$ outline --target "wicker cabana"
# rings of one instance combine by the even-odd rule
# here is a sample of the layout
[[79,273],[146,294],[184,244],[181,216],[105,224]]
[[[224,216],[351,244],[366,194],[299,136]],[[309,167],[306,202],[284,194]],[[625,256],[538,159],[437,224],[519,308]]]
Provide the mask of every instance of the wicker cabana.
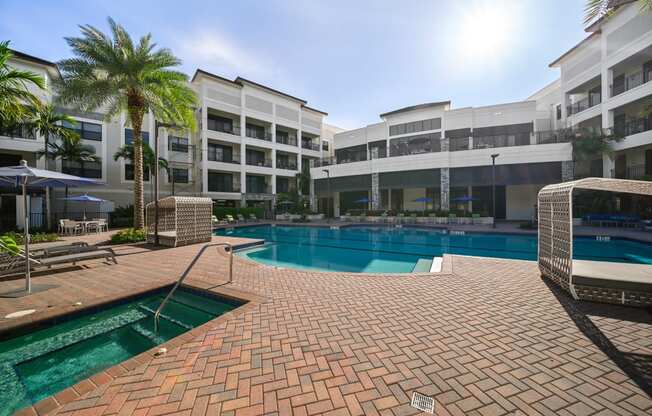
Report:
[[[158,201],[159,218],[158,225],[159,243],[163,245],[173,247],[190,244],[211,241],[212,235],[212,224],[211,220],[212,210],[212,202],[211,198],[187,197],[172,196],[163,198]],[[155,205],[152,201],[146,207],[146,226],[148,242],[153,243],[155,239],[154,231]]]
[[577,299],[638,306],[652,305],[652,266],[643,264],[615,263],[595,261],[573,260],[573,190],[578,189],[594,190],[645,195],[652,195],[652,182],[603,178],[587,178],[579,180],[549,185],[541,189],[538,195],[538,264],[542,275],[550,279]]

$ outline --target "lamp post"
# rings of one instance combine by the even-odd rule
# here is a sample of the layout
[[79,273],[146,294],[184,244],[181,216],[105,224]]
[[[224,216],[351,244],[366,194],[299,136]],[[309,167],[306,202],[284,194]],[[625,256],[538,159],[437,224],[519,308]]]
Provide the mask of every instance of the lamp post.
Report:
[[327,175],[327,196],[328,194],[327,200],[326,213],[327,219],[327,223],[331,224],[330,223],[330,201],[331,195],[330,178],[330,174],[329,170],[325,169],[321,170]]
[[157,120],[155,120],[154,149],[155,154],[154,177],[154,204],[155,208],[154,219],[154,225],[155,245],[159,245],[159,235],[158,231],[159,213],[158,209],[159,191],[158,181],[159,173],[159,128],[178,128],[179,126],[173,124],[160,122]]
[[495,180],[495,161],[499,154],[493,154],[491,155],[492,161],[492,215],[493,217],[492,228],[496,228],[496,203]]

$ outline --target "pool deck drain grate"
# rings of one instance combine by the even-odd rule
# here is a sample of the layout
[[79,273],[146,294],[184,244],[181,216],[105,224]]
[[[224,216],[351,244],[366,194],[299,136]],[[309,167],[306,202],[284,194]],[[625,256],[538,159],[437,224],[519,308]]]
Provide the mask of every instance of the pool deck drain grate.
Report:
[[411,406],[419,410],[430,414],[434,414],[434,409],[435,403],[433,398],[429,397],[417,392],[414,392],[412,397]]

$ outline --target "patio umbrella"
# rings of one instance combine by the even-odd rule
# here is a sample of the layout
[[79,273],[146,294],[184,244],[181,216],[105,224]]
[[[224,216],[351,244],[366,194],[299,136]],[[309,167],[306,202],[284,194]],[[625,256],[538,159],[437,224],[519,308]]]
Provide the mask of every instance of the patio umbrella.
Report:
[[79,195],[63,198],[60,199],[64,200],[80,202],[84,202],[84,207],[83,220],[86,221],[86,204],[87,202],[91,202],[100,203],[106,201],[106,200],[96,197],[85,194],[81,195]]
[[27,201],[27,186],[44,188],[49,187],[75,186],[92,185],[99,185],[102,183],[91,179],[65,174],[58,172],[42,169],[32,168],[28,166],[26,160],[21,160],[19,166],[5,167],[0,167],[0,184],[22,187],[23,202],[25,215],[24,232],[25,255],[26,261],[26,283],[25,290],[27,294],[31,293],[31,269],[29,254],[29,218],[30,214]]
[[463,203],[464,202],[468,202],[477,200],[479,199],[471,196],[463,196],[461,197],[460,197],[452,199],[453,202],[459,202]]
[[362,198],[355,201],[353,202],[358,203],[367,203],[369,202],[369,198],[365,197]]
[[433,199],[428,197],[420,197],[416,199],[412,202],[423,202],[424,204],[424,213],[426,209],[426,204],[430,202],[433,202]]

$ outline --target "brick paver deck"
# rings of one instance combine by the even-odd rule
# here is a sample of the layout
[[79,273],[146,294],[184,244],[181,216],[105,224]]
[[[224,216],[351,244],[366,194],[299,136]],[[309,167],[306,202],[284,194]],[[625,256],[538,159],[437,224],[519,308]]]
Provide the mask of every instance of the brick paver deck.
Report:
[[[534,262],[452,256],[449,273],[413,275],[373,275],[307,272],[269,267],[236,258],[234,282],[225,286],[225,253],[202,259],[187,284],[216,291],[233,290],[256,294],[261,300],[243,312],[219,321],[194,339],[99,386],[80,383],[78,398],[52,410],[61,415],[245,415],[256,414],[407,415],[420,413],[408,405],[414,390],[435,397],[437,415],[500,415],[504,414],[549,415],[639,415],[652,413],[652,400],[649,395],[652,375],[652,315],[643,310],[575,302],[540,278]],[[143,286],[173,281],[200,246],[160,250],[126,245],[117,249],[119,265],[92,262],[81,270],[54,273],[34,278],[35,284],[48,284],[54,287],[24,299],[0,299],[1,314],[29,307],[56,311],[76,301],[129,292]],[[20,286],[22,281],[0,283],[2,292]]]

